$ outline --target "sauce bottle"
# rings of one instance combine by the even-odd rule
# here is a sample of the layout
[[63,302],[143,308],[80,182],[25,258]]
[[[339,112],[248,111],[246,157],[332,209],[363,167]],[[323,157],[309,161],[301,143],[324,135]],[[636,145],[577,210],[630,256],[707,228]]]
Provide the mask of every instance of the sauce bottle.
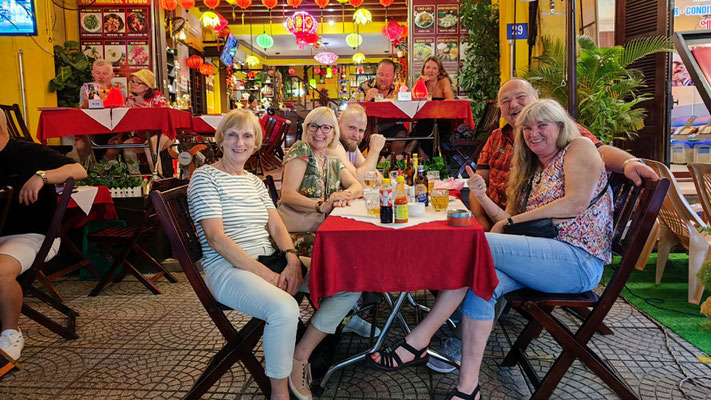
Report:
[[390,183],[390,179],[386,178],[382,180],[380,192],[380,219],[381,223],[393,223],[393,194],[392,189]]
[[394,204],[395,212],[394,223],[408,223],[408,208],[404,182],[404,177],[400,174],[396,179],[397,184],[396,185]]

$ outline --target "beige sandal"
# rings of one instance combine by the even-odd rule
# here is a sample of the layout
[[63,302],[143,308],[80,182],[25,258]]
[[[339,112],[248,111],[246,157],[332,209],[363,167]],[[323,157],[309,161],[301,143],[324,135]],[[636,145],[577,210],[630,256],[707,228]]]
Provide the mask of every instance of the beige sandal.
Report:
[[300,361],[293,358],[293,364],[292,371],[288,379],[288,384],[290,389],[294,396],[300,400],[313,400],[313,398],[310,389],[311,381],[312,381],[310,365],[307,361]]

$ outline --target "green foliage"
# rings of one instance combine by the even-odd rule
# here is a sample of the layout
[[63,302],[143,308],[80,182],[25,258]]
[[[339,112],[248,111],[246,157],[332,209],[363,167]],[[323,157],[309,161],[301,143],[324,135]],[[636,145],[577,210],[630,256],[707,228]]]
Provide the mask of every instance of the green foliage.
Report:
[[[670,40],[664,37],[649,37],[636,39],[623,46],[616,46],[608,48],[598,47],[590,37],[578,36],[579,53],[577,61],[577,85],[578,123],[586,127],[601,141],[609,144],[615,139],[627,140],[636,137],[636,132],[644,127],[645,110],[634,107],[641,102],[652,99],[651,96],[640,94],[639,90],[645,87],[641,71],[628,67],[633,62],[648,55],[674,50]],[[566,48],[564,42],[543,37],[543,54],[535,58],[536,62],[525,76],[540,92],[541,97],[553,98],[560,102],[563,106],[567,106]]]
[[127,160],[123,162],[120,156],[115,160],[95,162],[88,171],[88,177],[80,182],[80,185],[99,186],[107,186],[110,188],[132,188],[140,185],[141,181],[140,177],[130,175],[127,163],[138,169],[138,163],[134,160]]
[[705,262],[697,274],[698,279],[700,284],[707,288],[711,288],[711,262]]
[[91,72],[92,64],[96,57],[85,55],[81,50],[79,43],[75,41],[66,41],[63,46],[57,45],[54,46],[55,71],[56,77],[49,82],[49,89],[51,93],[57,91],[58,105],[64,107],[78,107],[79,93],[82,83],[94,81]]
[[492,4],[492,0],[468,0],[461,2],[460,13],[462,27],[468,30],[468,35],[464,40],[469,46],[461,69],[458,78],[459,86],[468,93],[472,101],[471,105],[475,122],[481,119],[486,104],[496,98],[500,82],[499,55],[499,14],[498,5]]
[[425,160],[424,163],[424,167],[425,171],[439,171],[440,175],[440,179],[445,179],[449,177],[449,169],[447,164],[445,163],[443,158],[439,156],[436,156],[431,159]]

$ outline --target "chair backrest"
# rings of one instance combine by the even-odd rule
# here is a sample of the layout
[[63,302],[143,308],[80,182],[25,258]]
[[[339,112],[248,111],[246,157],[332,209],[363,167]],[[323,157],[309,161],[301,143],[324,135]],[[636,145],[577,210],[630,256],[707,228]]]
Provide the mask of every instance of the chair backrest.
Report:
[[679,239],[683,245],[688,247],[689,243],[689,235],[687,222],[696,227],[705,227],[706,225],[692,209],[682,194],[677,182],[673,175],[667,166],[660,162],[652,160],[644,159],[645,163],[655,170],[659,177],[668,179],[670,182],[670,187],[662,208],[659,212],[659,217],[667,226]]
[[669,179],[663,178],[657,181],[645,180],[641,186],[637,186],[622,175],[613,174],[611,181],[614,197],[614,223],[612,245],[613,252],[622,256],[619,267],[615,272],[600,298],[600,302],[596,308],[601,307],[602,315],[600,322],[620,294],[645,246],[647,239],[666,196],[670,183]]
[[687,166],[693,181],[704,212],[704,219],[708,225],[711,221],[711,164],[703,163],[688,163]]
[[11,138],[25,140],[34,141],[26,125],[18,104],[6,105],[0,103],[0,109],[6,114],[8,132]]
[[277,117],[273,117],[277,119],[277,123],[274,129],[274,132],[271,138],[270,138],[268,146],[270,150],[272,150],[280,146],[285,141],[286,135],[289,130],[291,125],[291,121],[289,120]]
[[272,175],[266,175],[263,181],[269,193],[270,197],[273,202],[275,207],[277,207],[279,198],[279,195]]
[[19,279],[24,292],[35,279],[40,267],[43,265],[54,241],[59,235],[62,222],[74,188],[75,182],[73,178],[68,178],[62,189],[58,204],[43,242],[31,266]]
[[13,188],[10,186],[0,189],[0,234],[3,228],[12,199],[13,192]]
[[153,206],[158,214],[161,225],[169,240],[173,253],[178,260],[192,287],[204,307],[226,340],[231,341],[239,341],[241,337],[222,311],[220,305],[212,295],[196,265],[197,261],[202,257],[202,250],[195,226],[190,216],[187,198],[187,184],[163,192],[155,190],[151,192],[150,196]]
[[272,137],[274,133],[275,127],[277,123],[276,117],[268,115],[264,115],[260,121],[263,131],[263,140],[262,145],[264,146],[268,144]]

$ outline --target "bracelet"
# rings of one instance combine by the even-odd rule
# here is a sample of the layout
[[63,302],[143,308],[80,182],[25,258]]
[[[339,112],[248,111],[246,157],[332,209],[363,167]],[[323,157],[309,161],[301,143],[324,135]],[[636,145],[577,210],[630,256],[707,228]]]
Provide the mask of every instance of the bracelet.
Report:
[[316,212],[320,213],[324,213],[323,212],[321,209],[322,204],[324,203],[323,200],[319,200],[316,205],[315,208]]
[[637,162],[643,164],[641,165],[646,165],[642,159],[638,158],[632,158],[625,160],[622,165],[624,169],[628,163],[633,162]]
[[291,253],[297,255],[298,255],[298,250],[295,249],[295,248],[292,248],[284,250],[285,253]]

